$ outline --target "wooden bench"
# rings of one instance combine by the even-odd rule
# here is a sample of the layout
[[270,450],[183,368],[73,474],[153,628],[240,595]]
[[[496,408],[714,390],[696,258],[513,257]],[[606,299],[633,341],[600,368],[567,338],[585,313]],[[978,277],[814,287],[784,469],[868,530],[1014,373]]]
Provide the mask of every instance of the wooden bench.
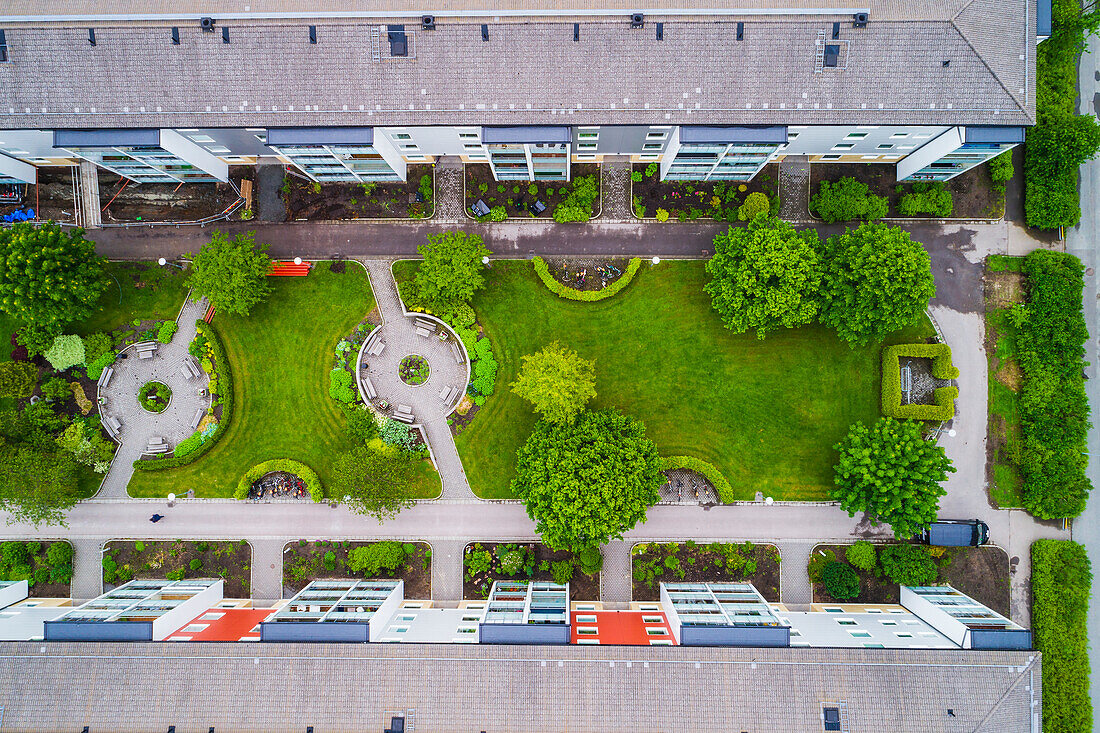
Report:
[[417,335],[426,338],[431,338],[434,332],[426,328],[420,327],[419,326],[415,328]]
[[369,400],[373,400],[377,398],[377,393],[375,388],[370,378],[368,377],[363,377],[363,384],[364,390]]
[[900,374],[900,382],[901,390],[904,394],[906,399],[906,403],[911,402],[912,378],[911,363],[907,363],[905,366],[901,367]]
[[414,420],[414,416],[410,414],[394,412],[393,419],[406,423],[411,424]]
[[450,405],[459,393],[459,388],[452,386],[446,386],[440,391],[439,396],[440,400],[446,405]]
[[455,359],[456,359],[456,363],[460,365],[464,363],[464,358],[462,349],[460,345],[455,341],[450,341],[450,348]]
[[157,436],[150,437],[150,439],[144,452],[149,454],[170,452],[171,448],[163,437]]
[[416,318],[415,323],[416,327],[421,328],[425,328],[434,331],[436,327],[435,323],[429,320],[421,318]]
[[108,386],[113,375],[113,368],[109,366],[103,369],[103,371],[100,376],[99,385],[100,388],[104,388]]
[[199,407],[196,412],[192,419],[190,427],[194,430],[197,429],[203,418],[206,413],[206,409]]

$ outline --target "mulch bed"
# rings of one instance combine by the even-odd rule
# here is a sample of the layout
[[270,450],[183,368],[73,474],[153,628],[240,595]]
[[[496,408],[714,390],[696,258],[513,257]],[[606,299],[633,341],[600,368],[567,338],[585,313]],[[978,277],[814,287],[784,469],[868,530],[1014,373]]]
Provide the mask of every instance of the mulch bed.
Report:
[[551,276],[560,283],[572,289],[586,291],[599,291],[618,280],[625,271],[629,263],[629,258],[545,258]]
[[[911,191],[911,182],[903,183],[901,193],[897,192],[896,166],[892,164],[834,163],[813,163],[810,167],[810,196],[816,195],[821,181],[835,182],[842,177],[850,177],[867,184],[871,194],[888,197],[890,217],[899,217],[898,208],[902,194]],[[952,193],[954,208],[950,218],[971,219],[998,219],[1004,214],[1004,193],[994,190],[987,164],[982,164],[946,182],[945,187]],[[939,218],[926,215],[911,218]]]
[[[669,222],[690,220],[694,218],[713,218],[716,211],[713,205],[715,187],[719,185],[721,219],[727,219],[732,210],[732,220],[736,221],[736,210],[752,192],[763,192],[771,198],[778,196],[779,164],[770,162],[750,181],[659,181],[659,174],[645,176],[649,164],[635,163],[632,170],[642,174],[642,182],[632,182],[632,210],[641,205],[645,207],[645,216],[654,217],[658,207],[669,212]],[[743,191],[739,190],[741,185],[747,188]]]
[[[249,598],[251,593],[250,580],[251,546],[245,541],[176,541],[110,541],[104,549],[104,559],[110,558],[118,567],[114,574],[104,567],[104,584],[109,589],[133,578],[148,579],[165,579],[168,573],[183,570],[184,579],[220,578],[224,580],[224,598]],[[191,562],[197,559],[202,565],[192,571]]]
[[75,221],[76,210],[73,191],[73,178],[77,173],[77,167],[38,167],[37,172],[37,184],[25,186],[25,200],[18,205],[0,204],[0,217],[18,210],[34,209],[39,219],[71,223]]
[[[780,564],[778,549],[772,544],[728,544],[727,547],[737,548],[739,556],[756,564],[755,572],[747,573],[744,567],[733,572],[727,567],[725,555],[708,544],[682,543],[650,543],[638,546],[632,556],[632,570],[633,576],[632,601],[650,601],[659,600],[659,583],[702,582],[745,582],[753,584],[768,602],[780,602]],[[639,570],[655,561],[659,574],[648,583],[644,578],[639,580]],[[665,559],[671,556],[678,558],[680,568],[684,573],[683,577],[665,564]]]
[[[554,581],[549,564],[556,561],[575,560],[574,554],[569,551],[554,551],[540,543],[476,543],[466,546],[466,552],[473,550],[488,550],[492,556],[492,565],[489,571],[477,573],[471,578],[464,565],[463,576],[463,598],[467,600],[483,599],[487,598],[493,582],[497,580],[529,581]],[[532,575],[528,576],[522,567],[516,575],[509,576],[501,572],[500,564],[495,551],[498,544],[523,549],[530,549],[534,554],[534,570]],[[570,581],[570,601],[595,601],[600,599],[600,574],[586,575],[581,572],[577,566]]]
[[[1005,616],[1009,616],[1010,600],[1010,573],[1009,560],[1005,552],[997,547],[963,547],[959,548],[928,548],[944,552],[936,561],[940,569],[936,583],[947,584]],[[854,568],[861,579],[860,593],[857,598],[839,602],[827,594],[820,583],[813,584],[813,603],[864,604],[898,604],[900,595],[900,586],[884,576],[870,575]],[[832,550],[840,561],[844,561],[844,552],[848,545],[821,545],[814,549]]]
[[[146,222],[179,222],[196,221],[222,213],[238,199],[237,191],[229,183],[135,183],[103,169],[98,171],[103,223]],[[234,166],[229,169],[230,178],[238,187],[241,179],[252,179],[255,170],[254,166]]]
[[[598,164],[571,164],[570,181],[498,181],[494,179],[489,164],[465,164],[465,198],[466,212],[470,214],[470,207],[480,199],[490,207],[505,205],[509,217],[534,217],[526,208],[537,200],[546,205],[546,209],[536,218],[552,218],[554,209],[567,198],[572,188],[572,182],[583,176],[596,176],[598,186],[600,171]],[[601,209],[598,199],[593,206],[593,216]],[[534,184],[538,193],[531,195],[528,188]]]
[[430,218],[435,210],[433,201],[418,203],[415,199],[423,175],[432,176],[432,165],[408,165],[406,181],[368,184],[352,183],[316,184],[299,175],[287,174],[281,194],[286,206],[287,220],[342,220],[372,218]]
[[[473,401],[468,395],[464,395],[462,399],[460,400],[456,410],[448,418],[448,423],[451,429],[452,437],[456,437],[471,424],[481,408],[473,402]],[[464,407],[469,407],[464,414],[460,412]]]
[[[368,546],[377,543],[363,542],[309,541],[301,540],[287,545],[283,558],[283,594],[285,598],[291,597],[311,582],[320,579],[347,579],[360,577],[346,567],[348,552],[356,548]],[[394,571],[381,571],[372,575],[371,579],[391,578],[404,580],[404,598],[411,600],[431,599],[431,551],[428,543],[408,543],[414,547],[413,553],[409,556],[407,565]],[[331,570],[325,567],[324,556],[328,551],[336,555]]]

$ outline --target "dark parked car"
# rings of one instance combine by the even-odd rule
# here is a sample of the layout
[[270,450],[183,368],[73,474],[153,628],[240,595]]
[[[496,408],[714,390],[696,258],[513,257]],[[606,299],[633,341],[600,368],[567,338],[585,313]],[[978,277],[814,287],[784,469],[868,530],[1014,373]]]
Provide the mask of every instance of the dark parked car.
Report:
[[988,543],[988,526],[980,520],[940,520],[933,523],[915,539],[934,546],[979,546]]

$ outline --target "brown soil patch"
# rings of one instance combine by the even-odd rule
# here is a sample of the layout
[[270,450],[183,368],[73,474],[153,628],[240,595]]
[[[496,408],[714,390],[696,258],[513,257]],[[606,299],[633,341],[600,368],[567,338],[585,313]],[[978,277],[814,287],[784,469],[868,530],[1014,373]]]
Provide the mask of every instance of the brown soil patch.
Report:
[[[70,583],[50,583],[48,578],[51,567],[47,560],[47,552],[50,545],[57,544],[70,544],[64,541],[43,541],[34,540],[14,543],[22,545],[26,548],[28,567],[31,577],[27,578],[29,585],[28,596],[34,598],[68,598],[71,594]],[[25,575],[12,577],[10,567],[7,574],[0,575],[0,580],[25,579]],[[72,568],[70,564],[69,573],[71,578]]]
[[[107,588],[120,585],[132,578],[149,579],[165,579],[168,573],[183,571],[183,578],[220,578],[224,580],[224,598],[249,598],[251,594],[250,582],[251,546],[245,541],[110,541],[104,549],[104,560],[110,559],[118,568],[111,572],[105,566],[103,580]],[[192,570],[191,563],[198,559],[200,566]]]
[[40,167],[37,171],[37,184],[24,186],[24,202],[13,205],[0,203],[0,217],[18,210],[34,209],[38,219],[69,223],[75,222],[75,205],[73,189],[73,179],[78,169],[74,167]]
[[[291,597],[311,582],[320,579],[358,579],[359,575],[346,567],[348,551],[378,543],[362,542],[310,541],[302,540],[287,545],[284,553],[283,594],[285,598]],[[431,599],[431,550],[429,544],[417,542],[413,543],[403,543],[407,552],[406,564],[392,571],[381,571],[370,576],[371,579],[400,579],[404,581],[404,598],[412,600]],[[327,567],[323,559],[328,552],[333,553],[334,558]]]
[[280,193],[286,205],[287,220],[342,220],[372,218],[430,218],[434,210],[433,196],[423,202],[416,201],[422,176],[432,176],[432,165],[408,165],[407,181],[378,183],[339,183],[317,184],[299,175],[287,175]]
[[1023,377],[1021,368],[1015,359],[1011,359],[999,360],[994,375],[995,379],[1015,392],[1018,392],[1022,384]]
[[[659,181],[659,175],[645,176],[649,164],[635,163],[631,171],[643,175],[641,182],[632,182],[632,207],[638,215],[637,206],[643,206],[647,217],[655,217],[658,207],[669,212],[669,221],[683,221],[695,218],[713,218],[737,222],[737,209],[752,192],[764,192],[770,199],[778,196],[779,164],[769,163],[750,181]],[[745,191],[739,190],[743,184]]]
[[[555,551],[540,543],[473,543],[465,547],[463,578],[463,598],[467,600],[486,599],[495,580],[533,581],[554,581],[550,566],[552,562],[576,559],[571,551]],[[595,601],[600,599],[600,574],[587,575],[581,572],[579,566],[575,566],[573,575],[569,583],[571,601]],[[510,576],[503,573],[496,551],[497,546],[513,548],[530,553],[532,571],[529,576],[522,566],[515,575]],[[466,567],[465,558],[471,552],[488,551],[492,558],[490,571],[475,573],[472,578]]]
[[1010,271],[993,271],[986,268],[984,275],[984,286],[987,309],[1002,308],[1008,308],[1017,303],[1023,303],[1025,298],[1023,273]]
[[[700,544],[687,542],[683,543],[650,543],[638,546],[632,556],[632,601],[659,601],[659,583],[698,582],[745,582],[753,584],[768,602],[780,602],[780,556],[776,546],[769,544]],[[747,572],[752,568],[743,566],[735,570],[730,569],[726,555],[719,546],[736,549],[739,557],[756,565],[753,572]],[[656,569],[659,573],[653,578],[644,577],[647,566]],[[675,559],[683,577],[676,571],[677,566],[670,568],[667,561],[670,557]]]
[[[105,223],[154,222],[183,222],[196,221],[220,214],[239,199],[237,191],[229,183],[136,183],[101,168],[98,172],[102,218]],[[255,169],[251,166],[236,166],[229,169],[230,179],[239,186],[241,179],[253,178]]]
[[[547,208],[536,218],[552,218],[554,209],[568,197],[574,181],[585,176],[595,176],[599,187],[600,168],[595,164],[571,164],[570,181],[555,180],[551,181],[498,181],[494,179],[489,164],[465,164],[465,207],[469,215],[471,206],[481,199],[490,207],[505,206],[509,217],[534,217],[526,208],[537,200],[545,204]],[[600,203],[598,199],[593,205],[593,216],[600,210]],[[536,192],[533,196],[529,188],[534,185]]]
[[[846,604],[898,604],[900,596],[900,586],[882,575],[869,574],[854,568],[860,579],[860,594],[854,599],[839,601],[831,597],[825,590],[822,583],[813,583],[813,603]],[[820,545],[811,552],[815,555],[821,551],[832,551],[838,560],[843,562],[847,545]]]

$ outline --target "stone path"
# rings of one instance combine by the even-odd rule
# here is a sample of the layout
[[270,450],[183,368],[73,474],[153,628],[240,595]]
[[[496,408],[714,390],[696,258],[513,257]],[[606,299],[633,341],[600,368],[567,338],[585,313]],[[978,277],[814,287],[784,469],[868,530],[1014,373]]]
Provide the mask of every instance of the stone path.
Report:
[[799,606],[813,603],[811,587],[806,569],[810,551],[818,542],[777,542],[781,557],[781,602],[789,606]]
[[287,540],[281,539],[254,539],[250,541],[252,549],[251,572],[251,595],[257,605],[270,604],[283,598],[283,551]]
[[[368,363],[367,376],[371,379],[380,397],[395,406],[401,404],[409,406],[429,445],[432,457],[442,481],[442,499],[474,499],[446,420],[453,407],[453,401],[445,405],[438,397],[443,387],[456,387],[463,394],[469,379],[468,358],[462,366],[456,363],[448,342],[441,342],[435,337],[425,338],[416,334],[414,318],[408,316],[398,294],[389,260],[362,260],[369,274],[376,302],[384,321],[376,337],[386,344],[382,356],[362,356]],[[410,354],[419,354],[428,360],[431,371],[428,381],[418,386],[405,385],[398,376],[397,365],[403,357]],[[449,340],[457,339],[452,331]]]
[[[139,359],[131,346],[121,353],[129,358],[118,358],[112,366],[114,373],[107,387],[99,390],[97,397],[106,399],[106,404],[98,404],[101,416],[114,416],[121,421],[120,439],[121,444],[108,474],[96,496],[100,498],[123,498],[127,496],[126,487],[134,471],[132,463],[140,458],[151,437],[162,436],[173,447],[194,432],[191,424],[197,410],[209,408],[210,396],[203,397],[198,393],[209,385],[209,377],[201,369],[198,377],[188,380],[179,371],[184,359],[188,357],[188,348],[196,333],[195,322],[203,317],[208,306],[206,299],[186,301],[178,320],[179,328],[169,344],[159,344],[155,356],[150,359]],[[171,404],[160,414],[146,411],[139,404],[137,394],[140,387],[150,380],[161,381],[172,390]]]
[[810,218],[808,210],[809,198],[808,188],[810,173],[808,156],[789,156],[780,163],[779,185],[780,207],[780,218],[789,221],[805,221]]
[[630,193],[631,187],[631,165],[629,156],[606,156],[601,167],[602,175],[602,207],[600,219],[611,221],[635,221],[632,210]]
[[460,158],[456,156],[446,156],[437,158],[435,166],[435,212],[431,222],[466,222],[464,196],[464,166]]
[[74,551],[73,564],[73,576],[71,586],[71,597],[75,600],[88,600],[96,597],[102,593],[102,540],[91,538],[71,538]]
[[613,609],[622,603],[622,608],[626,608],[632,597],[632,572],[630,551],[634,542],[622,541],[613,541],[602,547],[603,565],[600,578],[601,598],[606,607]]
[[463,599],[463,553],[466,542],[461,540],[436,540],[431,543],[432,549],[432,599],[436,605],[455,605]]

